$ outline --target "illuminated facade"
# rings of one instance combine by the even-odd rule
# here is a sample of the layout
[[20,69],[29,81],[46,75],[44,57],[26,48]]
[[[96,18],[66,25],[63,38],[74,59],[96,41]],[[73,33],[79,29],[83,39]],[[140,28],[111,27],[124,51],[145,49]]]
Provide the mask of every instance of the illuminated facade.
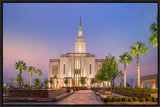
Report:
[[[71,53],[61,54],[60,59],[50,59],[49,64],[49,79],[53,79],[53,84],[51,85],[49,83],[49,87],[52,86],[52,87],[56,88],[65,87],[81,87],[82,85],[80,82],[81,77],[84,77],[86,81],[85,87],[91,87],[91,78],[93,78],[100,68],[103,62],[105,62],[105,59],[95,59],[95,55],[94,54],[86,53],[86,44],[83,37],[83,33],[81,25],[81,13],[80,16],[80,26],[78,32],[78,36],[75,43],[75,53]],[[105,85],[106,87],[110,85],[110,83],[105,82]],[[97,86],[100,85],[102,88],[103,84],[95,84],[94,84],[94,86]],[[68,83],[66,85],[64,82],[66,78],[68,81]]]

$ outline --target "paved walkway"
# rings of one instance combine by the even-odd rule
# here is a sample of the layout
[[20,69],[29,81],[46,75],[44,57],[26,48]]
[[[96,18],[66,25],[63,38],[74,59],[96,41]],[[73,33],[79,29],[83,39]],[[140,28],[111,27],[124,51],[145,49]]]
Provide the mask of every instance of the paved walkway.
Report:
[[89,90],[78,90],[80,91],[75,91],[75,93],[69,96],[58,102],[55,103],[57,104],[104,104],[104,103],[99,97],[95,95],[93,91]]

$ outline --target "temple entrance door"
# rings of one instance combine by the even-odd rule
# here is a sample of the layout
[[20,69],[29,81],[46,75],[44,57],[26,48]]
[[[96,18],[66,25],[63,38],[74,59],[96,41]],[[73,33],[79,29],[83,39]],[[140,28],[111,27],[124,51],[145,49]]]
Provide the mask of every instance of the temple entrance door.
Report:
[[80,70],[75,70],[74,72],[75,76],[74,74],[74,79],[75,81],[74,80],[75,86],[75,87],[79,87],[80,85]]

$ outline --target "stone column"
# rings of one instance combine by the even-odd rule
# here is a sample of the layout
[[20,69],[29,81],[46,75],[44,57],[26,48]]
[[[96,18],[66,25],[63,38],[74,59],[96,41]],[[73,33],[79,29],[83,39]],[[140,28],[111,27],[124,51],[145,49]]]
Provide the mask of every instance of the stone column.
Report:
[[140,81],[140,88],[143,88],[143,81]]
[[151,88],[154,89],[156,88],[155,85],[156,87],[155,82],[156,81],[151,81]]
[[54,81],[54,88],[56,89],[57,82],[55,78]]

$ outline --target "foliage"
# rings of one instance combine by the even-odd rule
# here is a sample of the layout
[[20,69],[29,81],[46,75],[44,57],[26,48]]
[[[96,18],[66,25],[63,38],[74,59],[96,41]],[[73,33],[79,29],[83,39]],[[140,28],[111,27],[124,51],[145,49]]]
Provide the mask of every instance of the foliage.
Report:
[[128,102],[128,98],[124,97],[121,98],[122,102]]
[[84,77],[81,77],[80,82],[81,84],[85,84],[86,82]]
[[109,97],[105,98],[104,97],[104,102],[111,102],[112,99]]
[[37,77],[34,81],[35,88],[36,87],[40,85],[40,82],[38,78]]
[[19,82],[18,82],[21,89],[22,85],[22,83],[20,81],[20,77],[23,79],[22,76],[22,71],[26,71],[27,67],[25,62],[21,61],[19,61],[15,63],[15,67],[16,71],[19,70],[20,71],[19,75],[21,76],[17,77],[18,79],[19,77],[18,81],[19,80]]
[[133,60],[129,53],[125,52],[127,53],[125,53],[122,55],[120,57],[119,63],[122,64],[130,65],[130,64]]
[[35,75],[37,75],[38,77],[39,80],[39,76],[43,76],[42,75],[42,71],[40,69],[36,69],[38,70],[35,70]]
[[119,84],[118,84],[120,88],[122,87],[122,83],[120,81]]
[[145,54],[143,53],[147,53],[148,52],[150,48],[146,46],[140,42],[137,42],[137,44],[136,42],[134,46],[131,46],[130,53],[133,57],[134,55],[137,60],[137,78],[138,76],[137,81],[137,87],[140,88],[140,67],[139,56]]
[[23,79],[21,75],[19,73],[17,76],[17,81],[19,84],[21,89],[21,84],[23,81]]
[[146,84],[145,88],[150,88],[150,85],[148,84]]
[[7,87],[7,86],[4,82],[3,87],[5,90]]
[[28,67],[28,70],[27,71],[30,75],[30,88],[32,85],[32,73],[35,73],[35,68],[32,66]]
[[138,101],[138,98],[136,97],[132,97],[133,102],[134,101]]
[[96,83],[96,79],[95,78],[91,78],[91,84],[92,84]]
[[65,84],[68,84],[68,80],[66,78],[64,81]]
[[127,82],[126,86],[129,87],[130,87],[130,84]]
[[133,101],[132,97],[128,97],[128,102],[132,102]]
[[146,96],[145,101],[152,101],[152,98],[151,97],[147,97]]
[[46,87],[48,83],[48,79],[45,79],[44,82],[44,83]]
[[27,84],[25,84],[24,87],[27,88],[30,86]]
[[150,27],[150,29],[152,32],[152,37],[151,35],[148,39],[148,41],[150,44],[151,42],[153,47],[157,47],[158,45],[158,25],[156,23],[152,23]]
[[23,69],[23,71],[26,71],[27,67],[25,62],[21,61],[17,61],[19,62],[16,62],[15,67],[16,71],[19,70],[20,72],[20,76],[21,74]]
[[115,97],[114,96],[111,100],[111,102],[116,102],[117,101]]
[[13,86],[14,79],[15,78],[11,77],[9,79],[11,82]]
[[151,89],[137,88],[121,88],[115,87],[115,91],[116,90],[128,91],[135,92],[148,93],[157,93],[157,90],[155,89]]
[[152,101],[153,102],[157,102],[157,98],[153,97],[151,97]]
[[134,55],[136,59],[137,57],[137,53],[138,55],[142,54],[143,56],[143,54],[148,52],[150,48],[146,46],[142,43],[141,42],[137,42],[137,44],[136,42],[134,46],[131,46],[130,53],[133,57]]
[[57,75],[54,75],[54,78],[57,78]]
[[141,102],[144,102],[145,100],[145,98],[139,98],[140,103]]

